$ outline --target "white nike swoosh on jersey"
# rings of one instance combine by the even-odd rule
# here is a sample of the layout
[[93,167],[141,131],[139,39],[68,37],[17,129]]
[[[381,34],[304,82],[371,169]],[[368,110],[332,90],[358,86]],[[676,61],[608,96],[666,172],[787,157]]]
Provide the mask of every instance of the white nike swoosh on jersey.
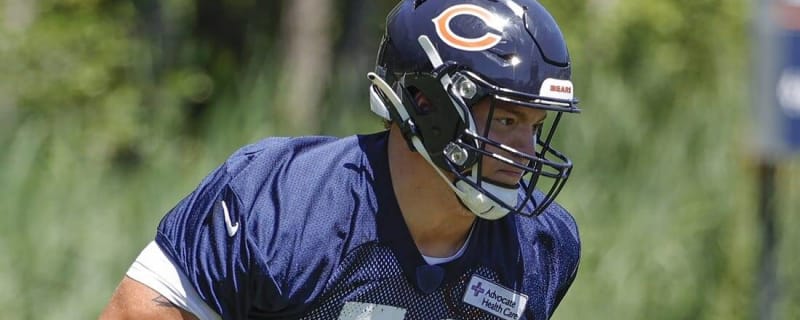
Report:
[[225,225],[229,237],[233,237],[237,232],[239,228],[239,224],[238,222],[234,225],[232,224],[228,208],[224,200],[222,200],[221,203],[223,209]]

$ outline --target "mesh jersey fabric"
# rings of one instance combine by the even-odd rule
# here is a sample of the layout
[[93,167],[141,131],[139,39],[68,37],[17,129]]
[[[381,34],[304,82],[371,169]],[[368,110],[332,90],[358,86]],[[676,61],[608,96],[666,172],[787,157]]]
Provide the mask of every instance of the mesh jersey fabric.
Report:
[[156,241],[165,253],[187,277],[202,299],[225,319],[332,319],[344,317],[342,310],[349,301],[402,308],[405,319],[495,319],[499,318],[463,301],[468,281],[472,276],[479,276],[529,297],[524,312],[513,319],[548,319],[575,278],[580,254],[580,244],[575,221],[566,210],[554,203],[540,216],[531,218],[513,215],[494,221],[477,219],[463,256],[450,262],[433,266],[426,264],[413,242],[401,214],[392,188],[387,159],[387,132],[341,138],[324,137],[270,138],[241,148],[202,181],[198,187],[165,215],[158,228]]

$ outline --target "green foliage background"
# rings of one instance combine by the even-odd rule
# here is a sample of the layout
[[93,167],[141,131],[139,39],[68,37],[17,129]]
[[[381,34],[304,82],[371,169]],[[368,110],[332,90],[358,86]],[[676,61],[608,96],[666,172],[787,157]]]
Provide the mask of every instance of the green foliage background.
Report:
[[[374,57],[384,18],[394,1],[373,2],[362,20],[369,45],[336,49],[335,77],[327,82],[320,110],[326,121],[297,132],[284,128],[277,81],[280,71],[279,2],[175,0],[159,4],[168,34],[152,33],[154,25],[140,15],[154,1],[38,0],[31,10],[19,10],[21,1],[0,1],[0,258],[0,308],[4,319],[83,319],[97,317],[135,255],[152,238],[159,218],[198,183],[200,179],[239,146],[269,135],[306,134],[346,135],[381,130],[380,122],[369,114],[365,75],[373,62],[348,56]],[[573,56],[576,87],[584,113],[568,119],[561,129],[558,143],[575,161],[576,171],[559,200],[573,212],[580,225],[584,248],[579,276],[554,318],[558,319],[754,319],[760,236],[757,219],[756,156],[752,148],[753,125],[750,93],[752,4],[739,0],[688,0],[636,1],[629,0],[563,1],[542,0],[561,24]],[[800,245],[800,236],[792,228],[800,223],[800,168],[797,161],[787,161],[778,169],[779,239],[778,275],[780,294],[774,302],[778,319],[800,319]],[[224,6],[226,16],[245,21],[242,50],[231,52],[197,31],[205,23],[197,14],[203,4],[212,2]],[[341,44],[353,20],[346,15],[348,1],[336,0],[333,35]]]

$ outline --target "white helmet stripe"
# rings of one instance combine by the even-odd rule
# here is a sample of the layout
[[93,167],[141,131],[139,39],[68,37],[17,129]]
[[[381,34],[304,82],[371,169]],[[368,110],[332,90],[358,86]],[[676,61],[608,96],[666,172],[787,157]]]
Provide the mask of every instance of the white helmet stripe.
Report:
[[[425,34],[418,37],[418,41],[428,57],[434,69],[444,64],[443,61],[430,40]],[[466,115],[462,109],[457,107],[459,104],[451,99],[451,101],[464,122],[469,126],[469,130],[476,131],[476,126],[471,114],[467,111]],[[446,74],[441,77],[441,83],[446,91],[452,84],[452,80],[449,75]]]

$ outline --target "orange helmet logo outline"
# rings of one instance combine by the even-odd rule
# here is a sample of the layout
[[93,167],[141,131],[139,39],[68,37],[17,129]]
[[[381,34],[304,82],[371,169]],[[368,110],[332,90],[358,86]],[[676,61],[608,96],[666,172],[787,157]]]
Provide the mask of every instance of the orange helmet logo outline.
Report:
[[501,35],[490,32],[476,38],[468,38],[457,35],[450,27],[450,23],[452,19],[460,15],[470,15],[476,17],[484,22],[488,27],[502,32],[502,29],[497,27],[497,21],[494,15],[486,9],[476,5],[468,4],[459,4],[448,8],[432,20],[435,26],[436,32],[440,39],[450,46],[459,49],[467,51],[481,51],[493,47],[499,43],[502,39]]

